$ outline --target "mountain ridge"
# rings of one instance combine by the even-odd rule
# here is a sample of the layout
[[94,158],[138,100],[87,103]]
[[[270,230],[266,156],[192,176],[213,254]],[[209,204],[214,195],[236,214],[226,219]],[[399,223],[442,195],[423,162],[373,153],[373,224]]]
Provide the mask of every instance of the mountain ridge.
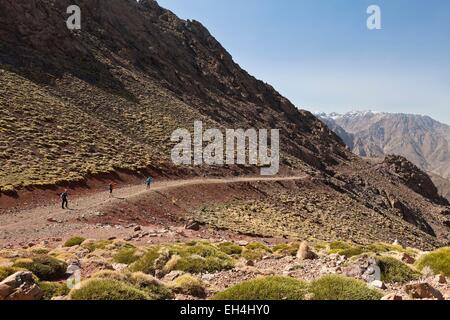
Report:
[[353,112],[345,114],[334,114],[329,115],[322,113],[316,113],[332,130],[336,132],[351,150],[358,155],[365,157],[373,157],[378,158],[390,154],[397,154],[406,157],[423,170],[437,174],[445,178],[450,177],[450,126],[439,122],[428,116],[398,113],[375,112],[368,111],[364,112]]

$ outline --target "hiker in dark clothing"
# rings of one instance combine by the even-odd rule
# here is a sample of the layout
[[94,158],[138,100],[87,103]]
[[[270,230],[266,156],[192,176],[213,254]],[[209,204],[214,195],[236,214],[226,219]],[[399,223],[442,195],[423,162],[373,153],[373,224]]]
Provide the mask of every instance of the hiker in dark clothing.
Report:
[[62,209],[68,209],[68,190],[65,190],[64,192],[60,194],[60,196],[62,203]]
[[110,183],[109,185],[109,189],[110,197],[112,197],[113,193],[114,186],[113,183]]
[[147,188],[150,188],[152,181],[153,183],[153,178],[152,177],[148,177],[146,181]]

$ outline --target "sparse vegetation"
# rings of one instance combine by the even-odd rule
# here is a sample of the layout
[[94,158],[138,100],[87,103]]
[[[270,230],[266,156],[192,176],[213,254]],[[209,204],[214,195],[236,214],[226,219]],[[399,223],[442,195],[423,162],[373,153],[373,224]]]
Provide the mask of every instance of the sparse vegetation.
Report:
[[423,256],[417,261],[416,265],[419,270],[423,270],[425,267],[429,267],[435,274],[442,274],[448,277],[450,276],[450,247],[446,247],[434,251]]
[[229,269],[234,266],[234,260],[215,246],[206,242],[193,242],[186,244],[177,244],[150,248],[145,254],[130,266],[132,271],[140,271],[145,273],[152,274],[157,270],[163,270],[167,272],[175,270],[183,271],[192,273],[211,272]]
[[67,269],[67,264],[62,261],[46,255],[39,255],[29,259],[19,259],[14,262],[14,267],[22,268],[26,269],[30,271],[34,274],[41,280],[47,281],[58,280],[64,277]]
[[271,277],[259,278],[254,280],[246,281],[230,288],[213,296],[212,300],[304,300],[306,295],[308,294],[308,284],[304,282],[292,278],[275,276],[277,277]]
[[72,247],[77,245],[81,245],[86,239],[82,237],[76,236],[67,240],[64,245],[66,247]]
[[336,275],[328,275],[310,283],[310,291],[313,295],[313,300],[380,300],[383,294],[377,290],[368,287],[366,283],[355,279]]
[[329,253],[336,253],[340,255],[344,256],[348,258],[368,253],[368,254],[372,253],[376,254],[379,253],[396,252],[407,253],[415,257],[415,253],[413,249],[404,248],[399,245],[388,244],[382,243],[376,243],[368,245],[362,245],[354,244],[346,242],[338,241],[334,241],[329,244]]
[[420,276],[420,274],[412,269],[407,265],[400,261],[394,258],[390,257],[381,257],[377,259],[377,263],[381,270],[381,274],[382,278],[381,280],[387,283],[405,283],[410,281],[417,280]]

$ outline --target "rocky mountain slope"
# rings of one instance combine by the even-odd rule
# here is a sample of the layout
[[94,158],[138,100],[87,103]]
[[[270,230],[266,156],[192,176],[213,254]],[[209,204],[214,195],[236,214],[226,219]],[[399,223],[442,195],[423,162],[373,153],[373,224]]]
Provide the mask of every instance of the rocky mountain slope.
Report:
[[[72,1],[30,0],[1,0],[0,5],[0,180],[0,204],[21,201],[23,193],[71,186],[76,193],[77,182],[84,182],[107,173],[127,171],[135,174],[148,169],[158,178],[189,177],[206,174],[237,175],[252,170],[247,168],[174,167],[170,160],[171,134],[177,128],[192,128],[195,120],[203,120],[206,127],[231,128],[278,128],[281,132],[282,173],[307,176],[306,183],[266,183],[262,188],[256,183],[245,184],[240,194],[233,194],[235,201],[231,205],[211,196],[210,203],[199,202],[188,210],[181,210],[170,194],[159,202],[162,216],[176,209],[183,215],[189,213],[198,216],[196,210],[213,211],[208,217],[200,214],[198,218],[216,228],[222,223],[232,230],[242,230],[251,224],[252,232],[275,237],[303,237],[307,234],[323,234],[328,240],[333,238],[366,242],[373,238],[385,241],[401,240],[406,244],[428,249],[448,244],[450,240],[447,204],[430,194],[407,185],[404,178],[382,165],[373,165],[352,154],[334,133],[309,112],[298,110],[270,86],[256,79],[240,68],[225,49],[198,21],[183,21],[151,0],[78,0],[82,13],[82,30],[70,31],[65,27],[66,10]],[[133,202],[121,202],[108,210],[98,219],[120,225],[119,216],[141,215],[146,224],[154,215],[151,199],[146,196]],[[213,193],[209,188],[195,190],[188,188],[178,195],[186,202]],[[14,220],[8,226],[10,235],[2,234],[3,239],[21,237],[21,231]],[[218,205],[231,206],[237,219],[221,221],[222,209]],[[7,205],[2,213],[24,215],[28,213]],[[85,226],[85,212],[80,211],[78,217]],[[224,191],[223,197],[234,192],[231,187]],[[250,201],[258,201],[252,209],[247,206]],[[251,190],[252,195],[246,198],[244,190]],[[259,220],[248,219],[260,213]]]
[[206,126],[222,128],[279,128],[282,132],[284,160],[290,158],[314,166],[335,162],[339,152],[330,152],[330,148],[343,149],[321,122],[305,111],[299,111],[269,85],[255,79],[237,65],[226,51],[199,22],[181,20],[169,11],[159,7],[155,1],[114,0],[110,1],[79,1],[83,18],[82,30],[72,32],[66,28],[66,10],[71,1],[15,1],[5,0],[0,3],[0,38],[1,86],[0,159],[1,163],[0,184],[5,189],[31,185],[50,185],[58,182],[82,180],[90,175],[121,169],[137,170],[151,166],[159,168],[170,167],[171,133],[178,128],[193,129],[194,120],[203,120]]
[[389,154],[396,154],[404,156],[425,171],[431,172],[446,178],[450,178],[450,126],[441,123],[426,116],[402,114],[378,113],[370,112],[352,112],[345,114],[317,114],[332,130],[336,132],[347,145],[357,154],[364,157],[382,157]]

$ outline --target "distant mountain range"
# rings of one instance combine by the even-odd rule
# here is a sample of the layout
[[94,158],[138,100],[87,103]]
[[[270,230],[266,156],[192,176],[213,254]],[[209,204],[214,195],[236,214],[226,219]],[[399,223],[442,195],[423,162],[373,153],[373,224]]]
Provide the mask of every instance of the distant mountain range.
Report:
[[397,154],[405,157],[424,170],[438,175],[445,178],[450,178],[450,126],[439,122],[427,116],[407,114],[366,111],[357,111],[344,114],[330,113],[316,113],[316,115],[332,129],[354,153],[363,157],[382,157],[388,154]]

